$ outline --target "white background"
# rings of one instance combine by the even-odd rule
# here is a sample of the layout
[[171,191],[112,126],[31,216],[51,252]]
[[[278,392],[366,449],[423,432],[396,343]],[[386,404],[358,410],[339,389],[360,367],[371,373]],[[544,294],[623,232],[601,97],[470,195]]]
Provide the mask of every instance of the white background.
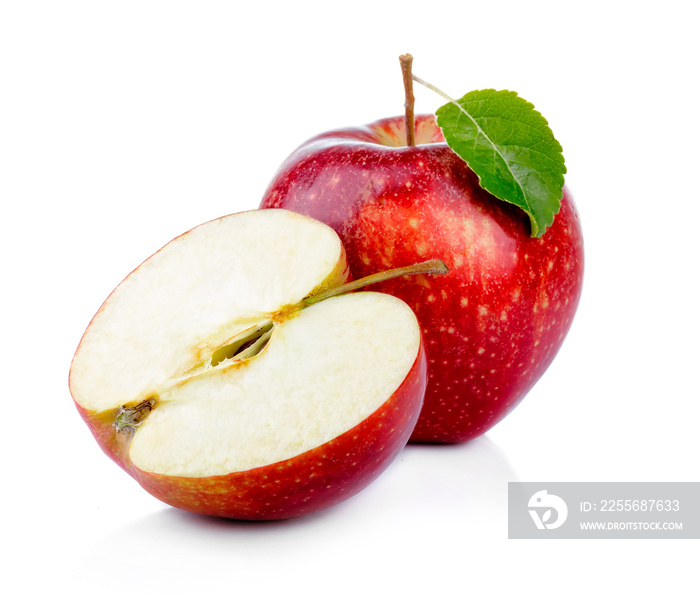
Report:
[[[516,541],[507,539],[507,481],[700,481],[700,391],[698,387],[698,224],[700,220],[697,31],[688,0],[645,1],[381,2],[153,2],[148,0],[35,2],[17,0],[0,4],[0,170],[2,285],[2,503],[3,585],[14,595],[69,589],[72,595],[276,594],[285,588],[313,595],[383,595],[499,594],[525,589],[542,594],[697,594],[697,540]],[[103,455],[73,406],[66,383],[70,360],[85,327],[110,290],[136,265],[176,235],[208,219],[257,206],[266,185],[285,156],[308,137],[333,127],[362,124],[402,112],[403,94],[397,56],[411,51],[416,73],[455,96],[484,87],[515,89],[547,117],[566,154],[569,186],[580,210],[586,242],[585,288],[577,319],[554,365],[521,405],[483,438],[457,447],[408,447],[378,481],[352,500],[318,515],[282,523],[248,524],[208,519],[176,511],[156,501]],[[442,102],[430,92],[417,88],[418,112],[434,111]]]

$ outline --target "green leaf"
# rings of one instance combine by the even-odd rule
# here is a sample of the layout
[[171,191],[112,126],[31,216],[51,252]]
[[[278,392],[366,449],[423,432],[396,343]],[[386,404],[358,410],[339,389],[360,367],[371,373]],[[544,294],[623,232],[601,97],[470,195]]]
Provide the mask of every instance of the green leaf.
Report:
[[532,105],[512,91],[487,89],[469,92],[460,99],[450,101],[436,111],[437,121],[450,148],[460,156],[478,176],[482,187],[500,199],[516,205],[523,209],[531,218],[531,237],[541,237],[551,224],[560,207],[566,170],[561,146],[554,137],[545,118]]

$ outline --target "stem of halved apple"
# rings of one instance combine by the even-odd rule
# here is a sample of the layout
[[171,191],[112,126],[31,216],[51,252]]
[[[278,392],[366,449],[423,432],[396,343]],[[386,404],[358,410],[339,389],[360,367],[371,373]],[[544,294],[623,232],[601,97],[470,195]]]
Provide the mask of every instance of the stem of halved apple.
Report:
[[[424,262],[381,272],[335,287],[326,290],[318,294],[307,297],[297,304],[288,306],[272,316],[275,320],[284,319],[304,308],[332,297],[342,295],[365,287],[369,285],[402,276],[421,274],[443,274],[448,272],[447,266],[440,259],[435,259]],[[267,344],[273,333],[275,325],[273,319],[265,319],[256,325],[242,332],[231,338],[214,351],[205,369],[197,371],[192,377],[209,371],[225,361],[229,361],[226,365],[244,361],[260,354]]]
[[[212,371],[227,360],[232,364],[247,360],[259,354],[265,347],[273,334],[275,323],[270,319],[265,319],[254,326],[236,335],[215,350],[206,364],[199,366],[179,380],[179,384]],[[327,299],[355,291],[370,285],[403,276],[423,274],[438,275],[448,273],[449,269],[439,258],[412,265],[391,269],[364,277],[306,298],[285,313],[289,314]],[[118,432],[126,433],[133,430],[142,424],[159,402],[159,398],[154,395],[138,403],[119,407],[116,418],[113,424]]]
[[327,290],[317,295],[308,297],[301,302],[302,306],[308,306],[312,304],[317,303],[332,297],[348,293],[365,287],[369,285],[381,282],[395,278],[408,275],[429,274],[439,275],[448,273],[449,269],[444,262],[438,259],[431,260],[408,266],[400,267],[370,275]]

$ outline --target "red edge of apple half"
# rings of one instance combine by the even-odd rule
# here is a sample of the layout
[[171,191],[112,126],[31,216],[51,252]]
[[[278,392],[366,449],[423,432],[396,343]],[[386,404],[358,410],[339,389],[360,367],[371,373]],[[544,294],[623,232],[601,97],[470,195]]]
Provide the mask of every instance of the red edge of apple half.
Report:
[[391,398],[369,417],[348,431],[323,445],[289,459],[251,470],[210,477],[182,477],[153,474],[139,470],[128,460],[128,435],[116,433],[112,425],[113,415],[89,412],[76,404],[78,410],[105,453],[134,478],[153,496],[174,507],[200,514],[244,520],[273,520],[297,517],[324,509],[346,500],[366,487],[387,468],[406,444],[417,420],[425,389],[426,363],[424,347],[422,341],[419,353],[407,377]]
[[374,287],[403,299],[416,312],[425,338],[429,378],[422,412],[411,438],[412,442],[449,443],[466,441],[481,435],[505,417],[526,395],[548,368],[559,350],[570,327],[580,299],[584,265],[583,238],[577,210],[568,189],[564,189],[561,208],[552,225],[540,239],[531,238],[528,216],[516,207],[498,200],[481,188],[469,167],[447,146],[433,115],[416,116],[416,147],[406,147],[404,117],[385,118],[367,126],[330,131],[307,140],[284,161],[266,191],[260,208],[287,208],[328,223],[341,236],[353,274],[358,277],[425,259],[442,259],[451,272],[427,281],[420,278],[388,281]]
[[[73,397],[74,404],[103,451],[153,496],[174,507],[199,514],[244,520],[278,520],[309,514],[342,502],[365,488],[387,468],[406,444],[417,421],[425,393],[427,364],[423,338],[420,334],[418,349],[414,361],[400,385],[376,410],[355,426],[321,445],[289,458],[254,468],[225,474],[205,476],[184,476],[155,473],[142,470],[132,462],[129,452],[134,430],[117,431],[114,424],[119,409],[92,410],[85,408]],[[342,257],[331,275],[338,276],[337,284],[352,278],[341,245]],[[68,383],[73,394],[73,366]],[[92,321],[78,346],[77,355],[90,328]],[[102,306],[93,320],[101,313]]]

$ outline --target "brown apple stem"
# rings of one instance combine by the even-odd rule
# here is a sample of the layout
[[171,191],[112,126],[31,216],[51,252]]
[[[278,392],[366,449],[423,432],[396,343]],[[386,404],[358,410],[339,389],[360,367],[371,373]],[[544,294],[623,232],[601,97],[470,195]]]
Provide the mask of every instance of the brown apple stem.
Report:
[[412,66],[413,56],[407,53],[399,57],[402,71],[405,94],[405,122],[407,146],[415,146],[415,117],[414,113],[415,99],[413,92],[413,87]]
[[428,274],[438,275],[448,273],[449,269],[444,262],[438,259],[434,259],[428,261],[408,266],[391,269],[364,277],[334,288],[329,289],[319,294],[307,298],[302,301],[303,306],[308,306],[312,304],[320,302],[326,299],[351,292],[372,284],[407,275]]

